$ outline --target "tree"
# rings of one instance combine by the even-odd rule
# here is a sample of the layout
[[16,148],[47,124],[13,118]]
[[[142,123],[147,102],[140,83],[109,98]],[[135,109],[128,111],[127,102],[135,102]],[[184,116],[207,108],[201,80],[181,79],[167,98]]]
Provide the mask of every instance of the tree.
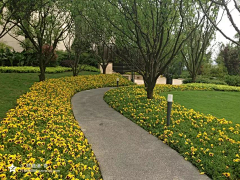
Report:
[[[21,36],[25,36],[31,43],[38,56],[38,60],[40,69],[39,81],[45,81],[45,72],[47,64],[51,61],[54,56],[54,52],[59,42],[65,39],[66,35],[65,34],[69,28],[71,28],[73,21],[69,8],[71,4],[64,0],[55,1],[49,0],[36,0],[33,4],[28,2],[28,0],[20,0],[15,2],[21,4],[21,12],[16,13],[11,21],[17,27],[12,35],[17,40],[24,44],[24,40],[19,39]],[[46,44],[51,47],[51,55],[47,58],[43,56],[43,48]]]
[[[192,82],[195,82],[198,74],[202,65],[207,49],[208,48],[213,37],[215,31],[214,27],[206,17],[204,17],[204,18],[201,25],[192,33],[181,51],[181,53],[188,71],[192,79]],[[195,20],[194,18],[187,21],[188,26],[194,25],[195,27],[195,23],[199,23],[198,22],[194,22]],[[212,17],[211,18],[216,20],[218,13],[213,13]],[[209,13],[208,16],[210,16]]]
[[98,61],[98,64],[102,67],[103,73],[104,74],[106,74],[106,69],[109,63],[113,60],[114,52],[113,53],[114,49],[114,46],[109,43],[110,44],[105,44],[107,43],[103,41],[101,42],[97,43],[99,44],[94,44],[93,52],[97,61]]
[[11,20],[15,14],[19,12],[20,8],[18,5],[16,8],[12,9],[9,8],[9,3],[11,3],[11,0],[1,0],[0,3],[0,23],[1,27],[0,34],[0,39],[4,36],[15,27],[15,24],[13,24],[12,25]]
[[[100,17],[104,17],[111,25],[112,35],[114,39],[114,44],[117,50],[119,57],[128,64],[134,66],[137,72],[143,76],[146,92],[147,90],[147,98],[152,99],[153,97],[153,91],[158,77],[165,72],[165,70],[181,49],[184,43],[192,33],[199,25],[197,23],[195,27],[188,28],[185,22],[187,17],[194,16],[194,7],[192,1],[185,0],[177,1],[170,1],[166,0],[158,1],[143,0],[139,1],[133,0],[106,0],[94,8],[98,12]],[[198,18],[201,23],[201,17],[199,14]]]
[[[114,47],[112,33],[110,26],[110,24],[104,17],[100,16],[98,12],[96,11],[95,7],[98,6],[98,3],[102,3],[101,1],[97,2],[97,1],[84,0],[84,2],[81,1],[83,0],[74,0],[77,1],[79,5],[80,4],[82,5],[78,7],[78,15],[83,18],[85,22],[84,26],[88,27],[88,37],[87,37],[92,44],[92,52],[99,65],[101,66],[103,70],[103,74],[107,73],[106,72],[106,69],[109,63],[113,60],[115,47],[114,49]],[[82,38],[85,35],[81,35]]]
[[85,65],[89,63],[88,61],[90,56],[89,54],[91,46],[90,37],[91,33],[87,25],[84,21],[80,16],[73,16],[74,22],[74,26],[70,29],[69,29],[67,37],[64,41],[64,44],[66,49],[68,53],[68,57],[71,63],[70,64],[71,67],[73,72],[73,76],[76,76],[84,69]]
[[240,51],[239,47],[229,44],[225,46],[222,46],[222,48],[221,48],[219,56],[220,56],[224,64],[227,69],[228,74],[231,75],[240,75]]
[[240,5],[239,0],[230,0],[232,1],[226,0],[198,0],[198,1],[203,12],[216,29],[227,39],[239,46],[240,46],[240,41],[237,41],[233,39],[235,38],[231,38],[224,33],[222,29],[219,28],[217,23],[213,21],[211,17],[208,14],[209,8],[213,2],[216,5],[220,6],[227,14],[229,21],[232,25],[238,35],[240,35],[240,27],[235,23],[240,20],[233,18],[232,12],[231,14],[232,9],[229,8],[229,4],[232,2],[234,5],[235,10],[240,14]]

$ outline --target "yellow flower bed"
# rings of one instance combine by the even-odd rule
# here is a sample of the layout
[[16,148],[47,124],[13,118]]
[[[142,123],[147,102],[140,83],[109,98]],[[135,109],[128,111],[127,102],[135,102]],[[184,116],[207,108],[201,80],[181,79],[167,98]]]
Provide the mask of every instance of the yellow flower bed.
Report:
[[220,86],[197,84],[185,85],[178,86],[164,85],[156,86],[154,93],[154,99],[150,100],[146,98],[146,92],[143,86],[139,86],[123,87],[111,90],[106,93],[104,99],[109,105],[146,130],[151,134],[155,136],[171,147],[179,152],[185,159],[189,161],[197,167],[201,174],[206,174],[210,177],[217,180],[224,179],[240,179],[240,126],[239,124],[233,125],[232,122],[224,119],[218,119],[211,115],[205,115],[175,103],[173,103],[172,118],[171,126],[166,126],[167,104],[165,97],[161,96],[161,92],[167,91],[206,90],[222,90],[239,91],[240,88]]
[[57,79],[53,79],[43,82],[36,83],[30,88],[30,92],[23,95],[18,99],[16,108],[9,110],[5,118],[1,121],[0,132],[0,178],[3,179],[89,179],[101,179],[101,175],[98,162],[93,152],[78,123],[74,118],[71,105],[71,97],[77,92],[90,89],[112,86],[116,86],[116,77],[120,78],[119,85],[130,85],[130,82],[118,75],[93,75],[87,76],[70,77]]

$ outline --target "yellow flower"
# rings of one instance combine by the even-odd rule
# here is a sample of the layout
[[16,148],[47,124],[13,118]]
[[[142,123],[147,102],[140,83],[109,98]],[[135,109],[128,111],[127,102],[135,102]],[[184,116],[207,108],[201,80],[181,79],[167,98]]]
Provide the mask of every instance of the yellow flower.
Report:
[[6,178],[6,174],[0,174],[0,178],[3,180],[7,179]]
[[240,159],[238,157],[237,159],[233,159],[233,162],[240,162]]
[[222,173],[225,177],[230,177],[232,175],[229,173],[226,172]]
[[214,155],[215,154],[210,152],[209,155],[210,156],[212,156],[213,158]]

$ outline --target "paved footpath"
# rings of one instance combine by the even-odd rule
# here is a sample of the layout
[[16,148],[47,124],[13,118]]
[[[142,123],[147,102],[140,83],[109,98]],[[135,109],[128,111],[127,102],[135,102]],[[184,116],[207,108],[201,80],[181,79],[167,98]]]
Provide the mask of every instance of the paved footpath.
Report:
[[163,143],[155,137],[108,106],[103,99],[104,93],[111,88],[102,88],[91,90],[83,91],[74,95],[72,99],[73,110],[76,120],[80,123],[81,128],[92,147],[93,150],[99,162],[102,175],[104,180],[205,180],[209,179],[207,176],[199,174],[198,170],[175,151]]

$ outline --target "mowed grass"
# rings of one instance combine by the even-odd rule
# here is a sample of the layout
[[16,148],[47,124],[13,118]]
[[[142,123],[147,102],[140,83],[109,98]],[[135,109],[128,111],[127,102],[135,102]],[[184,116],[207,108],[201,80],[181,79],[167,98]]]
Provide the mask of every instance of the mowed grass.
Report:
[[[6,112],[10,109],[15,107],[16,105],[16,101],[22,94],[26,93],[33,84],[35,82],[39,82],[38,73],[0,73],[0,120],[5,117]],[[46,77],[47,79],[54,78],[58,78],[63,77],[72,76],[72,72],[63,72],[65,73],[47,74],[46,73]],[[83,75],[100,74],[97,72],[90,72],[84,71],[79,74],[79,75]]]
[[210,114],[215,116],[218,118],[224,118],[229,121],[231,121],[234,123],[240,123],[240,92],[233,92],[213,91],[174,91],[170,92],[164,92],[160,95],[167,97],[167,94],[173,94],[173,98],[174,102],[179,103],[179,104],[184,106],[189,109],[193,109],[202,113],[206,114]]

